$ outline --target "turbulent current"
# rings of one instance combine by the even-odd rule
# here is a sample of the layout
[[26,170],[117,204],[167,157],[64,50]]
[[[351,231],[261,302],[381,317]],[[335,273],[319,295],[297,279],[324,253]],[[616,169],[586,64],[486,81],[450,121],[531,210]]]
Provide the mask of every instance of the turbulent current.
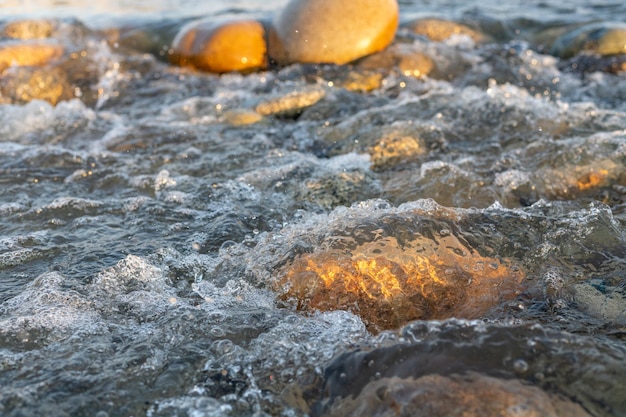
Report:
[[[626,415],[626,65],[624,54],[596,55],[560,36],[571,25],[625,23],[626,10],[622,1],[526,2],[436,2],[400,1],[401,21],[430,15],[463,23],[485,36],[479,41],[462,33],[437,41],[401,27],[390,50],[349,65],[291,65],[245,74],[208,74],[168,64],[166,39],[192,17],[269,16],[285,2],[214,2],[211,6],[185,2],[179,10],[167,2],[94,8],[76,1],[62,7],[35,2],[25,9],[0,0],[0,26],[30,17],[49,28],[48,41],[61,44],[66,52],[52,67],[9,67],[0,77],[0,414],[4,416],[192,416],[578,416],[617,417]],[[427,72],[415,70],[426,56],[431,64]],[[595,41],[598,31],[580,35]]]

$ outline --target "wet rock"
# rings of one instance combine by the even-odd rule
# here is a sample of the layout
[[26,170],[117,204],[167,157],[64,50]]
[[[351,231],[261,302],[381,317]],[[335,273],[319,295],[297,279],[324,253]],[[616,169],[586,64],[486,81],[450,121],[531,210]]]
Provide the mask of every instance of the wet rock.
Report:
[[394,38],[398,23],[398,6],[396,0],[364,0],[345,2],[330,0],[292,0],[277,17],[270,34],[269,53],[271,58],[282,64],[296,63],[329,63],[344,64],[386,48]]
[[373,170],[382,170],[394,167],[398,165],[415,159],[419,156],[425,154],[425,150],[419,139],[411,135],[394,134],[395,132],[391,134],[383,137],[373,146],[369,150],[371,158]]
[[451,317],[476,318],[486,314],[493,307],[515,297],[524,275],[520,268],[509,260],[482,256],[461,237],[452,232],[453,228],[437,216],[423,215],[420,210],[411,210],[400,214],[384,216],[375,220],[364,219],[352,229],[330,230],[324,233],[311,252],[298,255],[293,260],[276,272],[279,277],[275,286],[282,299],[301,310],[348,310],[360,316],[370,331],[394,328],[413,320],[441,319]]
[[296,199],[304,203],[305,207],[322,207],[326,209],[330,209],[334,207],[348,205],[352,202],[362,197],[374,197],[380,194],[381,191],[376,180],[369,172],[346,167],[344,171],[338,170],[321,175],[317,175],[304,181],[300,186],[296,192]]
[[105,29],[102,33],[112,48],[137,52],[148,53],[161,57],[169,56],[172,43],[176,36],[186,24],[182,21],[175,19],[154,22],[140,25],[141,26],[133,25]]
[[325,134],[324,139],[327,145],[325,155],[337,155],[349,152],[369,153],[371,157],[372,169],[377,170],[385,170],[404,163],[417,161],[432,148],[438,147],[440,143],[439,132],[435,131],[432,126],[408,122],[395,122],[389,125],[377,126],[373,124],[366,124],[354,126],[349,120]]
[[[324,397],[315,407],[319,415],[328,415],[327,411],[348,402],[345,412],[351,411],[358,401],[350,405],[346,398],[373,400],[372,406],[377,406],[383,415],[443,415],[464,416],[463,411],[467,410],[470,416],[587,416],[586,412],[596,416],[622,415],[626,409],[626,400],[622,395],[625,351],[619,343],[613,344],[542,327],[535,322],[526,324],[500,324],[451,319],[443,321],[419,322],[410,323],[396,333],[389,334],[375,348],[354,350],[337,355],[325,370]],[[372,381],[395,381],[402,387],[394,393],[392,384],[377,385],[372,391]],[[498,410],[490,409],[492,400],[503,406]],[[420,402],[426,392],[433,398]],[[434,389],[429,392],[428,383],[416,382],[430,382]],[[378,399],[363,394],[378,394]],[[399,414],[385,414],[395,409]],[[588,389],[591,385],[603,389]],[[402,406],[406,412],[399,412]],[[511,414],[501,414],[505,410]],[[449,407],[458,406],[456,410]]]
[[577,301],[587,312],[593,316],[604,320],[608,320],[622,325],[626,325],[626,297],[615,288],[611,289],[607,288],[602,291],[588,283],[574,285],[576,303]]
[[486,40],[485,35],[463,24],[446,20],[434,18],[421,18],[402,24],[402,28],[416,34],[424,36],[433,41],[440,42],[455,36],[468,36],[475,42],[482,42]]
[[333,80],[333,85],[339,87],[343,88],[349,91],[362,92],[369,92],[380,88],[384,76],[380,72],[365,71],[350,71],[343,74]]
[[60,45],[52,43],[36,42],[2,42],[0,45],[0,72],[11,66],[41,66],[61,56],[65,49]]
[[178,65],[191,67],[200,70],[218,73],[224,73],[236,71],[244,72],[266,68],[268,64],[266,54],[267,50],[265,36],[265,30],[261,22],[250,20],[242,20],[240,21],[232,21],[218,24],[210,21],[194,22],[182,29],[173,41],[171,61]]
[[428,75],[435,69],[435,63],[430,57],[418,50],[414,45],[402,44],[395,44],[383,51],[369,56],[365,58],[357,64],[359,68],[366,69],[382,69],[391,70],[397,67],[404,76],[421,77]]
[[550,54],[563,58],[569,58],[581,53],[589,53],[607,56],[626,53],[626,24],[622,23],[601,22],[582,26],[567,32],[558,38],[553,44],[550,50]]
[[302,110],[315,104],[323,98],[326,94],[324,89],[318,86],[311,86],[299,90],[276,96],[260,103],[255,107],[255,111],[261,115],[266,116],[272,115],[279,116],[290,116],[300,113]]
[[620,177],[626,170],[623,165],[610,158],[603,158],[599,154],[597,159],[588,164],[582,165],[568,164],[563,166],[544,168],[538,170],[535,174],[534,182],[539,190],[550,196],[550,198],[573,199],[585,194],[596,192],[601,189],[609,187],[617,182]]
[[52,22],[45,20],[21,20],[19,21],[15,21],[8,23],[3,27],[2,32],[3,35],[9,38],[27,40],[49,38],[52,34],[54,27]]
[[263,120],[263,116],[256,112],[251,110],[241,109],[235,109],[233,110],[229,110],[224,112],[221,117],[221,120],[226,123],[233,126],[240,126],[252,124],[257,123]]
[[70,86],[65,73],[59,67],[49,68],[14,67],[5,72],[0,80],[0,91],[3,97],[8,98],[10,103],[18,103],[22,104],[35,100],[44,100],[55,106],[59,101],[69,99],[73,97]]
[[369,383],[356,398],[346,398],[336,402],[325,416],[359,416],[392,417],[397,416],[430,417],[458,416],[469,417],[587,417],[591,416],[581,406],[567,399],[546,392],[539,388],[525,384],[518,380],[505,380],[474,373],[463,375],[444,376],[438,375],[428,375],[415,379],[386,378]]
[[615,74],[620,74],[626,72],[626,54],[615,55],[606,57],[593,55],[582,54],[574,57],[566,61],[561,67],[563,71],[579,73],[582,74],[595,72],[597,71]]

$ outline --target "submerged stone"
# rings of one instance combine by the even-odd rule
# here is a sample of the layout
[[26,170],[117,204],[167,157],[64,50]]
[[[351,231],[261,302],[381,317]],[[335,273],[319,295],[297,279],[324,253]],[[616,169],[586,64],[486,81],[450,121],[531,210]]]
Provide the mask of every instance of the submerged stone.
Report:
[[391,71],[395,68],[399,69],[404,76],[419,78],[431,74],[435,68],[435,63],[431,58],[420,51],[414,45],[401,44],[397,44],[391,46],[383,51],[369,56],[365,58],[357,64],[359,68],[366,69],[374,69]]
[[273,115],[280,116],[288,116],[297,114],[306,108],[315,104],[325,96],[325,90],[318,86],[311,86],[311,87],[273,97],[260,103],[255,107],[255,111],[259,114],[265,116]]
[[396,0],[363,0],[344,2],[333,0],[292,0],[276,18],[270,36],[269,52],[271,58],[282,64],[297,63],[327,63],[344,64],[386,48],[394,38],[398,23],[398,6]]
[[399,164],[414,160],[419,156],[424,154],[426,151],[418,138],[411,135],[404,135],[393,132],[383,137],[373,146],[369,150],[373,170],[382,170],[395,167]]
[[383,77],[382,73],[370,71],[349,71],[349,72],[341,74],[333,80],[333,85],[339,87],[343,88],[349,91],[362,92],[369,92],[377,89],[382,85]]
[[20,39],[25,40],[49,38],[52,34],[54,26],[49,20],[20,20],[7,23],[2,30],[2,34],[7,37],[15,39]]
[[243,109],[235,109],[226,111],[222,114],[221,119],[224,123],[234,126],[242,126],[257,123],[263,120],[263,116],[256,112],[251,110]]
[[52,43],[34,42],[2,42],[0,45],[0,72],[11,66],[41,66],[61,56],[65,49],[60,45]]
[[113,28],[106,29],[102,33],[112,48],[120,50],[128,49],[134,52],[147,52],[157,56],[164,57],[169,54],[173,40],[185,24],[178,21],[160,21],[152,24],[142,25],[138,27],[131,25],[127,27]]
[[178,65],[191,67],[199,70],[220,73],[224,73],[237,71],[242,72],[266,68],[267,64],[265,30],[262,23],[252,20],[242,20],[222,23],[207,21],[194,22],[182,29],[173,41],[171,61]]
[[577,73],[590,73],[598,71],[615,74],[620,74],[626,72],[626,54],[615,55],[611,56],[600,56],[594,55],[582,54],[574,57],[569,60],[562,66],[562,70]]
[[348,310],[360,316],[370,331],[395,328],[414,320],[444,319],[449,317],[476,318],[483,316],[492,308],[514,298],[520,289],[524,273],[514,262],[503,258],[484,256],[464,241],[463,237],[451,232],[452,228],[439,219],[421,215],[418,210],[394,215],[384,216],[374,221],[365,221],[353,230],[334,230],[325,234],[317,244],[318,249],[300,255],[278,272],[279,278],[275,285],[284,300],[302,310]]
[[453,36],[468,36],[475,42],[481,42],[485,40],[485,35],[476,30],[473,29],[466,25],[459,23],[442,19],[432,18],[421,18],[402,24],[402,27],[416,34],[424,36],[433,41],[440,42],[448,39]]
[[[387,333],[385,339],[372,348],[367,347],[341,353],[326,366],[323,397],[315,406],[316,415],[357,415],[362,403],[367,403],[377,412],[366,415],[395,416],[534,416],[606,416],[623,415],[626,405],[623,395],[625,352],[620,345],[543,327],[535,322],[519,324],[449,319],[451,320],[410,323],[395,333]],[[388,343],[395,335],[397,343]],[[603,389],[588,389],[595,386]]]
[[444,376],[435,374],[423,376],[416,379],[408,378],[404,379],[395,377],[377,380],[369,383],[356,398],[349,397],[336,402],[326,415],[331,416],[355,416],[392,417],[396,416],[431,417],[461,416],[466,417],[587,417],[591,416],[581,406],[565,398],[548,393],[537,387],[531,386],[515,379],[501,379],[474,373],[463,375]]
[[606,56],[621,54],[626,54],[626,23],[601,22],[582,26],[567,32],[555,40],[550,51],[551,54],[562,58],[569,58],[581,53],[591,53]]
[[51,68],[42,68],[16,67],[5,72],[0,80],[0,92],[13,103],[25,103],[35,100],[44,100],[55,106],[61,100],[72,98],[71,89],[65,74],[59,67]]

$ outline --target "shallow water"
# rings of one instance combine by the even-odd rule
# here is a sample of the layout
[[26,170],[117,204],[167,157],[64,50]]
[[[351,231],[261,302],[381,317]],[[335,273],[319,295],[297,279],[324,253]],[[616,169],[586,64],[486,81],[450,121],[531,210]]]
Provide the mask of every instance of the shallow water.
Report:
[[[235,2],[95,2],[0,2],[0,21],[42,16],[55,20],[52,37],[72,52],[61,68],[72,77],[71,94],[54,105],[42,100],[25,101],[11,93],[14,85],[2,80],[0,119],[0,410],[5,416],[253,416],[343,415],[349,397],[369,405],[368,386],[431,376],[474,375],[519,381],[574,404],[594,416],[625,416],[626,345],[626,78],[590,58],[558,59],[534,41],[543,30],[573,23],[626,19],[626,4],[619,2],[400,2],[403,19],[431,14],[472,24],[492,37],[482,45],[462,36],[438,43],[400,33],[397,45],[432,56],[438,67],[429,77],[415,78],[394,67],[294,65],[266,72],[215,76],[169,66],[160,40],[192,16],[236,14],[267,15],[286,2]],[[151,45],[108,41],[111,30],[129,23],[156,37]],[[298,110],[258,115],[293,94],[312,104]],[[380,84],[369,92],[351,90],[349,81],[374,79]],[[393,409],[383,401],[371,409],[381,416]],[[398,403],[411,405],[408,397],[395,393]]]

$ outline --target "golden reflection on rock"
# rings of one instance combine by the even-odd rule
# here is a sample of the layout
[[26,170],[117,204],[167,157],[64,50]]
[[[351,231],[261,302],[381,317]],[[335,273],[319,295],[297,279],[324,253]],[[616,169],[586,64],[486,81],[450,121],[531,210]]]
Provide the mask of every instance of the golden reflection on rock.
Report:
[[54,26],[50,21],[44,20],[20,20],[7,23],[3,28],[2,33],[4,36],[15,39],[28,40],[49,38],[52,34]]
[[608,187],[612,184],[616,183],[621,176],[626,174],[626,168],[622,165],[615,162],[611,159],[601,159],[591,164],[576,166],[570,166],[544,170],[538,175],[539,183],[542,183],[546,193],[552,198],[574,198],[583,192],[592,191],[602,188]]
[[436,246],[431,239],[420,237],[413,241],[400,243],[395,237],[387,237],[364,243],[352,250],[336,249],[321,250],[300,255],[283,272],[277,284],[277,290],[287,289],[282,296],[284,300],[294,303],[299,310],[315,309],[325,311],[342,309],[349,310],[360,316],[370,331],[396,328],[412,320],[442,319],[451,317],[478,318],[493,307],[516,296],[524,275],[520,269],[507,260],[484,257],[473,250],[467,248],[453,235],[439,237]]
[[569,58],[581,53],[590,53],[604,56],[608,56],[622,54],[626,54],[626,24],[615,22],[599,22],[577,27],[565,33],[554,41],[550,50],[551,54],[564,58]]
[[233,110],[228,110],[223,113],[221,117],[221,120],[226,123],[233,126],[240,126],[252,124],[257,123],[263,120],[263,116],[256,112],[251,110],[241,109],[235,109]]
[[331,81],[334,86],[343,88],[349,91],[362,92],[369,92],[378,89],[382,84],[383,76],[380,72],[362,71],[350,71]]
[[398,23],[398,5],[396,0],[356,0],[348,1],[326,0],[291,0],[275,20],[270,34],[269,53],[271,58],[281,64],[300,63],[327,63],[344,64],[386,48],[394,39]]
[[485,40],[485,36],[481,33],[463,24],[451,21],[434,18],[422,18],[403,24],[402,27],[407,29],[416,34],[424,36],[433,41],[440,42],[450,38],[455,35],[470,37],[474,42],[481,42]]
[[0,72],[11,66],[41,66],[61,56],[65,49],[60,45],[51,43],[37,42],[4,42],[0,44]]
[[219,73],[252,71],[267,68],[267,51],[265,35],[265,29],[262,23],[252,20],[241,20],[219,24],[209,21],[195,22],[182,29],[173,41],[171,61],[178,65],[191,67],[200,70]]
[[318,86],[313,86],[274,97],[260,103],[255,107],[255,111],[261,115],[266,116],[272,115],[283,116],[287,116],[296,114],[306,108],[315,104],[325,96],[325,90]]
[[400,164],[416,159],[416,157],[424,154],[425,150],[418,139],[410,135],[393,134],[382,137],[374,146],[369,149],[373,170],[383,170],[388,168],[392,168]]
[[385,378],[370,382],[356,398],[349,397],[337,400],[326,415],[330,417],[358,417],[362,416],[385,417],[405,416],[420,417],[445,417],[449,416],[478,417],[584,417],[590,416],[581,406],[565,398],[547,392],[542,389],[514,379],[501,379],[472,372],[465,375],[444,376],[433,374],[414,379],[410,378]]
[[0,91],[2,95],[9,98],[12,103],[25,103],[35,100],[44,100],[55,106],[59,101],[71,98],[70,87],[65,73],[59,68],[37,68],[17,67],[6,72],[0,80]]
[[366,57],[357,64],[359,68],[367,70],[376,69],[382,69],[390,71],[395,68],[399,69],[403,75],[419,78],[431,74],[435,68],[435,63],[430,57],[417,50],[414,45],[400,44],[395,44],[383,51]]

